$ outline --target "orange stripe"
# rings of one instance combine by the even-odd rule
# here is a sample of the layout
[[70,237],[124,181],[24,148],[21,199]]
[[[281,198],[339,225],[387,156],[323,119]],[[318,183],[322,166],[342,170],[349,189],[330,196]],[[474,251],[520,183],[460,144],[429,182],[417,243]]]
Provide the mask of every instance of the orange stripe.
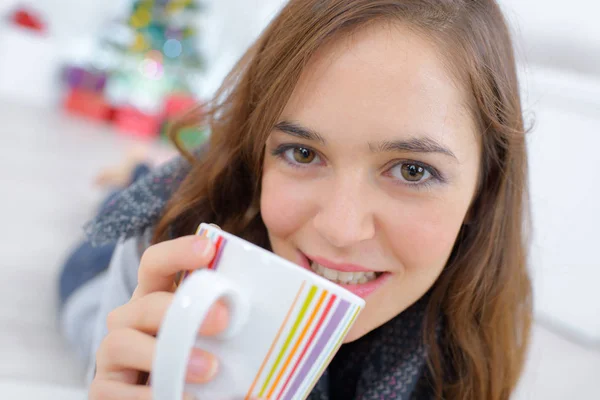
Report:
[[280,327],[274,340],[273,341],[271,346],[261,365],[253,383],[252,384],[246,396],[245,400],[250,400],[253,391],[257,384],[261,374],[263,371],[278,341],[278,340],[287,324],[287,322],[292,313],[299,298],[304,288],[306,281],[304,281],[301,286],[297,293],[295,298],[283,322]]
[[325,289],[319,299],[314,309],[301,334],[297,340],[288,357],[280,371],[267,396],[267,398],[271,398],[278,384],[286,370],[293,357],[295,353],[298,349],[303,340],[312,324],[312,323],[320,309],[328,293]]
[[330,315],[330,311],[337,297],[334,293],[333,295],[329,296],[328,302],[315,327],[310,337],[306,342],[303,350],[297,360],[295,365],[292,369],[277,398],[279,400],[285,392],[285,391],[294,376],[296,381],[301,378],[295,374],[297,370],[302,361],[304,361],[308,350],[316,337],[318,333],[321,329],[326,318]]

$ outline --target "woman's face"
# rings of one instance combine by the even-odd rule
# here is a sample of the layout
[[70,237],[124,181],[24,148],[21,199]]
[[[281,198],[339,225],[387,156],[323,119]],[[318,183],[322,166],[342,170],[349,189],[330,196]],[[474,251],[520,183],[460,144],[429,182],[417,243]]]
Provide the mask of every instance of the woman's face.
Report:
[[322,47],[306,68],[290,100],[267,141],[262,182],[261,211],[274,253],[341,284],[366,299],[366,307],[345,340],[352,341],[390,320],[424,295],[433,284],[446,264],[475,192],[480,158],[480,147],[465,91],[452,79],[434,45],[403,26],[378,24],[370,26]]

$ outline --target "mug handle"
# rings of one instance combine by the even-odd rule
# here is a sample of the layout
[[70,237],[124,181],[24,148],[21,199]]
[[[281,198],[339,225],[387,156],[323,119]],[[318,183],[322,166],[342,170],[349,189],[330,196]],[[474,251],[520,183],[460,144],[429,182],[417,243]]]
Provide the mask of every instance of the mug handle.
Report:
[[239,287],[226,278],[212,270],[202,269],[195,272],[185,279],[175,293],[174,299],[165,316],[158,333],[151,378],[151,388],[154,400],[163,400],[182,399],[184,391],[188,360],[190,353],[195,344],[201,324],[212,306],[220,299],[224,300],[230,312],[230,322],[228,328],[217,337],[224,338],[229,338],[235,335],[245,324],[249,315],[249,303]]

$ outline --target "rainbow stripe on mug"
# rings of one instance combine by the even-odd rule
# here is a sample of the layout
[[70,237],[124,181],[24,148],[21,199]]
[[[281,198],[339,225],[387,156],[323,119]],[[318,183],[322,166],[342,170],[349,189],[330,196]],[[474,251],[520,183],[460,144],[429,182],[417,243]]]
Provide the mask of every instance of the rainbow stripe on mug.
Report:
[[[207,267],[208,269],[217,270],[221,256],[225,247],[227,243],[227,239],[221,235],[214,231],[212,233],[204,228],[198,228],[197,235],[211,239],[215,246],[215,255]],[[192,271],[186,271],[183,276],[184,280]]]
[[339,348],[350,327],[360,311],[360,307],[352,304],[332,293],[315,285],[308,287],[305,281],[300,288],[247,394],[246,400],[255,397],[264,397],[275,400],[303,399],[307,397],[325,368]]

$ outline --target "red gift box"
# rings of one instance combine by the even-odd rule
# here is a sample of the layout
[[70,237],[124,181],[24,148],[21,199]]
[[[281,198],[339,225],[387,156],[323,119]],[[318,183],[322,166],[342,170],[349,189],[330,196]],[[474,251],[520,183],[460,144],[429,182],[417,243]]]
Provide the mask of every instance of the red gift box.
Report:
[[167,97],[164,104],[164,117],[167,119],[171,119],[176,118],[189,111],[198,105],[198,104],[194,97],[189,95],[183,94],[174,94]]
[[115,116],[115,125],[121,133],[127,134],[143,138],[153,138],[159,135],[162,118],[158,115],[147,114],[132,107],[124,107],[117,110]]
[[111,119],[113,110],[101,94],[78,89],[70,89],[64,103],[65,110],[75,114],[84,116],[91,119],[102,121],[107,121]]

